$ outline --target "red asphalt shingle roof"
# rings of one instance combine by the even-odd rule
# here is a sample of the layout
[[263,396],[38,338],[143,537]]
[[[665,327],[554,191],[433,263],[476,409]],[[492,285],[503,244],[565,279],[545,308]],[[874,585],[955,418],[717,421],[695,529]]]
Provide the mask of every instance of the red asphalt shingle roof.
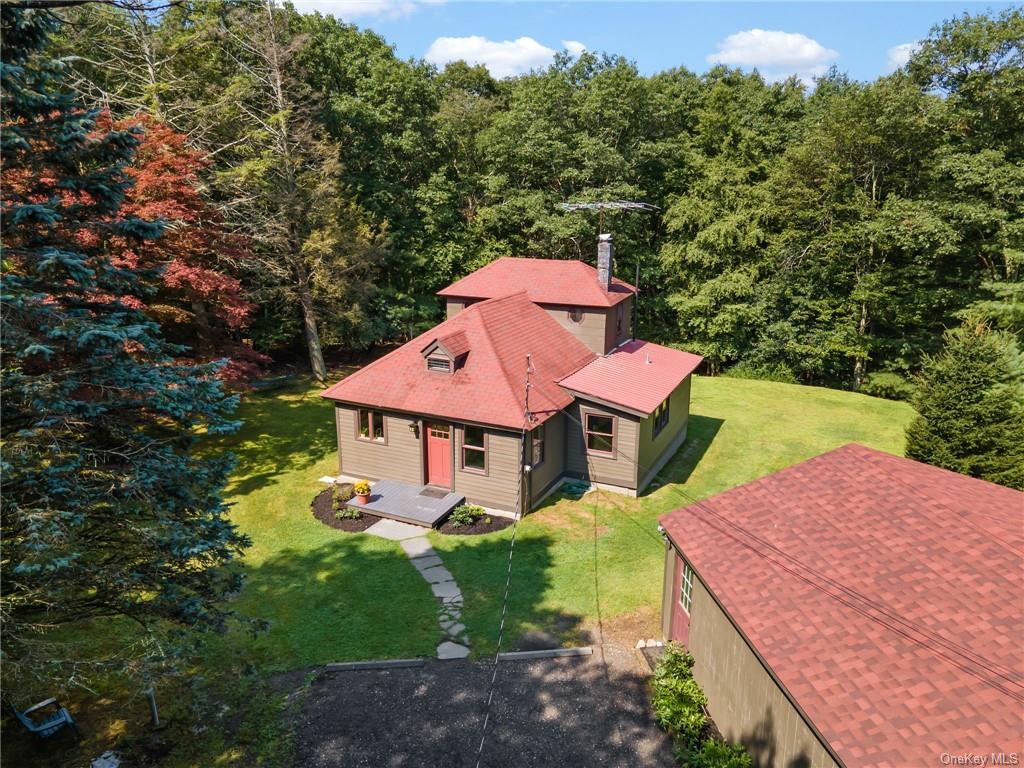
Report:
[[485,299],[498,297],[525,290],[531,300],[537,303],[591,307],[612,307],[637,292],[633,286],[616,278],[607,292],[598,284],[596,268],[580,261],[506,257],[502,257],[439,291],[438,296]]
[[938,765],[941,754],[1024,752],[1024,493],[852,444],[663,516],[660,522],[703,581],[847,767]]
[[604,356],[599,357],[560,381],[561,385],[569,390],[647,415],[653,412],[704,359],[700,356],[640,340],[630,340]]
[[[595,354],[528,298],[524,291],[512,295],[475,303],[439,325],[323,391],[322,396],[336,401],[469,422],[521,429],[524,416],[524,393],[527,354],[531,354],[534,372],[531,377],[530,409],[541,423],[573,401],[571,396],[556,381],[594,358]],[[443,346],[466,350],[464,362],[452,374],[428,371],[422,352],[437,339]]]

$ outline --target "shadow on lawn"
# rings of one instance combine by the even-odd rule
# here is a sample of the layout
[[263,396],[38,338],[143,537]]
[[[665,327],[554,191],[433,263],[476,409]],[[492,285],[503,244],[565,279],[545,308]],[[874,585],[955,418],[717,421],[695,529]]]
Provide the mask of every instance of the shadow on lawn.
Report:
[[700,463],[724,423],[723,419],[691,414],[689,418],[687,437],[680,448],[664,467],[658,473],[654,482],[642,495],[646,495],[656,489],[651,486],[672,483],[682,484],[686,482]]
[[[269,622],[269,629],[250,644],[238,644],[237,653],[251,653],[250,661],[275,671],[335,661],[434,655],[442,638],[437,617],[438,604],[429,586],[403,554],[363,535],[331,530],[331,543],[308,550],[285,549],[258,565],[248,567],[246,585],[235,607],[241,612]],[[582,617],[543,607],[544,598],[551,584],[553,540],[546,536],[521,537],[516,545],[514,573],[505,623],[503,649],[559,646],[563,641],[586,643],[591,639],[581,628]],[[483,537],[439,554],[458,582],[466,603],[463,618],[477,653],[492,653],[501,620],[509,542],[508,535]]]
[[268,485],[280,475],[310,467],[337,449],[332,405],[319,397],[319,389],[311,387],[308,381],[294,388],[272,394],[247,394],[235,416],[244,423],[238,433],[210,442],[210,450],[227,450],[235,455],[237,463],[227,490],[228,495],[245,495]]

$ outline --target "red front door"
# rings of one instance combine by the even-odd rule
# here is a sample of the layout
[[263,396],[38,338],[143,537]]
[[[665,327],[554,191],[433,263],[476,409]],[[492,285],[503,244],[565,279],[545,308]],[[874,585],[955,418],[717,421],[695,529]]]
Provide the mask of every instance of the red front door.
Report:
[[427,435],[426,441],[427,461],[427,484],[451,487],[452,473],[452,457],[450,441],[451,437],[451,426],[447,424],[435,423],[427,423],[425,427]]

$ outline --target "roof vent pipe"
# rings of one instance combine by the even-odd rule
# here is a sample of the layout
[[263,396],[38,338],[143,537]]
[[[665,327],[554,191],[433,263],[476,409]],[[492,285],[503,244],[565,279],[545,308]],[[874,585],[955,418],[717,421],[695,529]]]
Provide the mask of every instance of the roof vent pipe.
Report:
[[598,243],[597,276],[599,285],[607,292],[610,291],[612,280],[614,249],[612,234],[599,234]]

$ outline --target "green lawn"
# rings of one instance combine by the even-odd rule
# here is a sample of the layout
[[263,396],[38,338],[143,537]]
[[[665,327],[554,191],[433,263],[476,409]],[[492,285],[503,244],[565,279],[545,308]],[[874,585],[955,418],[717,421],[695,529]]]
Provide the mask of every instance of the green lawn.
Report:
[[[699,499],[853,440],[899,454],[911,410],[907,405],[834,390],[725,378],[698,378],[694,381],[690,437],[656,482],[662,487],[637,500],[597,491],[578,501],[553,498],[519,525],[506,639],[512,644],[523,631],[544,630],[571,644],[592,636],[599,617],[604,630],[629,640],[656,632],[663,550],[656,528],[657,516],[686,502],[675,489]],[[227,495],[234,503],[232,517],[254,542],[246,558],[247,584],[236,605],[240,611],[269,620],[270,630],[239,648],[237,638],[226,651],[247,654],[265,670],[285,670],[337,660],[431,654],[439,638],[430,591],[395,544],[362,534],[349,534],[327,528],[310,517],[309,501],[322,486],[316,479],[337,469],[331,405],[318,398],[316,389],[299,388],[285,393],[249,396],[238,414],[246,427],[221,444],[237,453],[239,463]],[[483,537],[430,536],[466,595],[466,621],[476,652],[491,650],[495,639],[505,576],[510,530]]]
[[[289,764],[289,741],[280,717],[281,697],[267,686],[267,675],[339,660],[432,655],[439,639],[433,595],[396,544],[362,534],[350,534],[327,528],[311,517],[310,501],[324,487],[317,478],[337,471],[332,406],[318,396],[319,388],[303,383],[282,392],[247,395],[237,415],[245,424],[237,434],[207,443],[207,451],[232,450],[239,461],[226,495],[233,504],[232,518],[254,542],[242,565],[247,583],[233,605],[239,612],[268,621],[268,630],[255,636],[236,631],[211,643],[192,676],[161,688],[162,707],[171,724],[159,737],[146,729],[146,702],[116,679],[92,681],[96,696],[78,688],[66,696],[87,737],[80,746],[54,745],[46,759],[54,766],[78,766],[111,746],[158,744],[163,766]],[[689,440],[656,480],[662,487],[637,500],[597,491],[578,501],[553,498],[521,522],[518,529],[505,647],[513,647],[525,631],[543,631],[568,644],[596,640],[598,631],[627,643],[657,634],[663,547],[655,525],[659,515],[686,502],[675,489],[699,499],[853,440],[899,454],[911,409],[907,405],[844,392],[757,381],[697,378],[694,383]],[[493,535],[472,537],[429,535],[466,595],[465,619],[476,654],[493,650],[499,619],[511,529]],[[25,740],[17,749],[4,749],[3,766],[25,764],[25,754],[38,757],[37,748]],[[192,729],[198,718],[212,725],[198,734]],[[114,630],[109,624],[100,628],[100,638]],[[201,686],[187,695],[187,684]]]

